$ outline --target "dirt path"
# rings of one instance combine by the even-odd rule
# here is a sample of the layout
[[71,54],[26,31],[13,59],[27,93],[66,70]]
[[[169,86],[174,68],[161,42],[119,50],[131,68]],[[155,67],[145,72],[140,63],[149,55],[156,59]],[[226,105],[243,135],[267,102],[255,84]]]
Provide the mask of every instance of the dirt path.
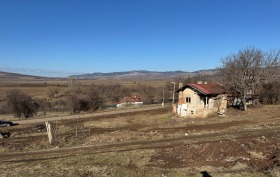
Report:
[[146,111],[160,109],[164,108],[162,106],[156,105],[157,106],[144,107],[128,109],[111,111],[109,112],[102,112],[90,113],[74,115],[61,116],[53,117],[42,118],[34,119],[30,119],[14,121],[13,122],[21,125],[24,124],[42,123],[48,121],[68,120],[75,119],[91,118],[94,117],[105,116],[118,114],[125,113],[130,113]]
[[[20,124],[27,124],[13,127],[5,127],[5,130],[12,132],[12,137],[8,139],[0,139],[0,146],[1,155],[0,162],[2,169],[10,169],[0,175],[13,176],[39,176],[47,171],[52,172],[45,176],[163,176],[164,173],[168,176],[201,176],[200,172],[206,170],[213,176],[233,176],[265,176],[269,174],[280,174],[280,106],[265,106],[251,109],[247,112],[243,112],[233,109],[228,109],[228,115],[223,117],[215,116],[204,119],[183,119],[171,116],[169,107],[163,108],[158,106],[138,109],[80,115],[75,115],[42,119],[38,119],[19,121]],[[31,124],[46,121],[61,120],[64,119],[71,119],[71,121],[58,121],[57,143],[53,146],[49,145],[43,124]],[[79,130],[77,135],[77,126],[80,126]]]
[[148,141],[137,141],[117,143],[111,143],[95,145],[82,145],[64,148],[56,148],[45,150],[23,152],[1,153],[1,157],[0,162],[23,162],[43,160],[50,159],[54,159],[66,157],[75,155],[94,154],[112,152],[129,151],[143,149],[162,149],[175,147],[183,145],[200,144],[209,143],[219,141],[234,141],[246,139],[250,139],[264,136],[269,137],[280,133],[279,127],[269,127],[271,128],[259,129],[245,130],[236,132],[236,131],[229,132],[225,133],[224,132],[204,134],[200,135],[195,135],[183,136],[175,138],[167,138],[158,140]]

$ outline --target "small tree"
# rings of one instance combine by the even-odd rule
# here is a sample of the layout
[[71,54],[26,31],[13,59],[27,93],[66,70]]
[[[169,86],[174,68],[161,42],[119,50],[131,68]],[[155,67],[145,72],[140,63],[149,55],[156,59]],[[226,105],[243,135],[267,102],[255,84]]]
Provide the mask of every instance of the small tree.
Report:
[[90,108],[90,103],[89,99],[84,97],[80,97],[79,100],[78,104],[79,106],[79,111],[88,111]]
[[32,96],[27,95],[19,90],[13,89],[15,90],[11,90],[7,91],[5,98],[7,105],[8,108],[11,113],[15,115],[15,117],[19,117],[19,118],[23,116],[23,117],[28,118],[33,116],[37,113],[39,106],[31,97]]
[[94,85],[91,85],[88,90],[87,94],[90,104],[90,108],[94,111],[98,109],[103,103],[102,93],[101,92],[102,90]]
[[106,94],[109,100],[113,103],[115,103],[121,100],[124,96],[125,95],[130,95],[130,93],[129,89],[119,84],[115,84],[110,87],[106,86],[104,86],[108,89],[107,90]]
[[89,99],[83,96],[78,95],[74,93],[69,95],[68,96],[67,102],[69,107],[70,108],[72,113],[74,113],[82,111],[88,111],[90,108],[90,103]]
[[254,48],[247,48],[242,50],[241,50],[236,54],[232,54],[222,59],[222,67],[220,68],[220,72],[224,83],[229,86],[237,88],[243,95],[243,99],[244,111],[248,110],[247,109],[246,102],[246,98],[249,93],[254,94],[260,86],[268,80],[268,78],[273,78],[270,76],[275,69],[279,69],[279,55],[280,51],[270,51],[266,53],[261,50]]
[[41,99],[37,99],[36,102],[38,103],[39,107],[39,111],[42,111],[45,116],[49,110],[50,112],[51,105],[48,101]]
[[74,93],[73,93],[69,95],[68,94],[68,98],[67,101],[68,105],[71,110],[72,113],[78,112],[79,106],[79,104],[78,95]]
[[260,92],[260,102],[266,104],[279,104],[280,102],[280,83],[279,81],[276,81],[272,82],[263,84],[262,88]]

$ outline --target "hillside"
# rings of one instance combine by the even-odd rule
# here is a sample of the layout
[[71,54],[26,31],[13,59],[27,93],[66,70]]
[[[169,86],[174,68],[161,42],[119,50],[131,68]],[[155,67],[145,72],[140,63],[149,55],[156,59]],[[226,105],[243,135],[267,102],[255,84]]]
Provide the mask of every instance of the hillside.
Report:
[[[46,77],[36,76],[32,75],[28,75],[16,73],[6,72],[0,71],[0,80],[1,86],[3,86],[5,85],[9,87],[13,87],[12,86],[8,84],[16,84],[18,85],[20,83],[27,83],[29,84],[40,83],[40,84],[45,82],[46,80],[50,81],[55,80],[54,78]],[[9,85],[6,85],[7,84]]]
[[[206,75],[210,76],[215,74],[217,73],[217,69],[210,69],[206,70],[201,70],[192,72],[178,71],[169,71],[161,72],[157,71],[135,70],[131,71],[115,72],[105,73],[97,72],[89,74],[73,75],[68,76],[68,78],[72,78],[84,80],[94,80],[115,79],[123,79],[127,79],[132,80],[130,79],[151,80],[160,80],[189,77],[193,76],[202,75]],[[51,80],[55,80],[60,79],[58,80],[62,79],[58,77],[57,78],[53,77],[44,77],[32,75],[19,74],[19,73],[6,72],[0,71],[0,82],[4,82],[8,81],[9,82],[14,81],[18,82],[19,81],[30,81]]]
[[198,75],[198,74],[205,75],[211,75],[217,73],[217,69],[211,69],[207,70],[201,70],[192,72],[178,71],[169,71],[163,72],[155,71],[137,70],[121,72],[117,72],[105,73],[97,72],[89,74],[75,75],[68,76],[78,79],[93,79],[112,78],[120,79],[125,78],[133,78],[138,79],[145,78],[145,79],[149,78],[150,80],[155,79],[165,79],[179,77],[184,77]]
[[0,79],[21,79],[25,78],[36,79],[40,79],[45,77],[35,76],[22,74],[16,73],[6,72],[0,71]]

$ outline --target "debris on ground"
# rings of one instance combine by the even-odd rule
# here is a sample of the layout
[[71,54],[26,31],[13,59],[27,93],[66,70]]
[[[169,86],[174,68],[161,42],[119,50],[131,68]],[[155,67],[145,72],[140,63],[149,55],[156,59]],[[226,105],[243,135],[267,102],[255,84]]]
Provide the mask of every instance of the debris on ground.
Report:
[[9,138],[10,137],[10,133],[8,132],[0,132],[0,138]]

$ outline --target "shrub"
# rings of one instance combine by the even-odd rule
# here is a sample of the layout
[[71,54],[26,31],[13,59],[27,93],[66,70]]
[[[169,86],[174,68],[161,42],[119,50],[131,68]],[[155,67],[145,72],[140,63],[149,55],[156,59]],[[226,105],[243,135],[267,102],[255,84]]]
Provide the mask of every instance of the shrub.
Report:
[[10,90],[6,92],[6,94],[5,98],[8,110],[16,117],[22,117],[22,116],[26,118],[32,117],[37,113],[39,106],[36,101],[33,100],[31,96],[27,95],[19,90],[13,89],[15,90]]
[[274,81],[274,82],[263,84],[263,86],[260,92],[260,102],[264,104],[279,104],[280,102],[280,82],[278,81]]

